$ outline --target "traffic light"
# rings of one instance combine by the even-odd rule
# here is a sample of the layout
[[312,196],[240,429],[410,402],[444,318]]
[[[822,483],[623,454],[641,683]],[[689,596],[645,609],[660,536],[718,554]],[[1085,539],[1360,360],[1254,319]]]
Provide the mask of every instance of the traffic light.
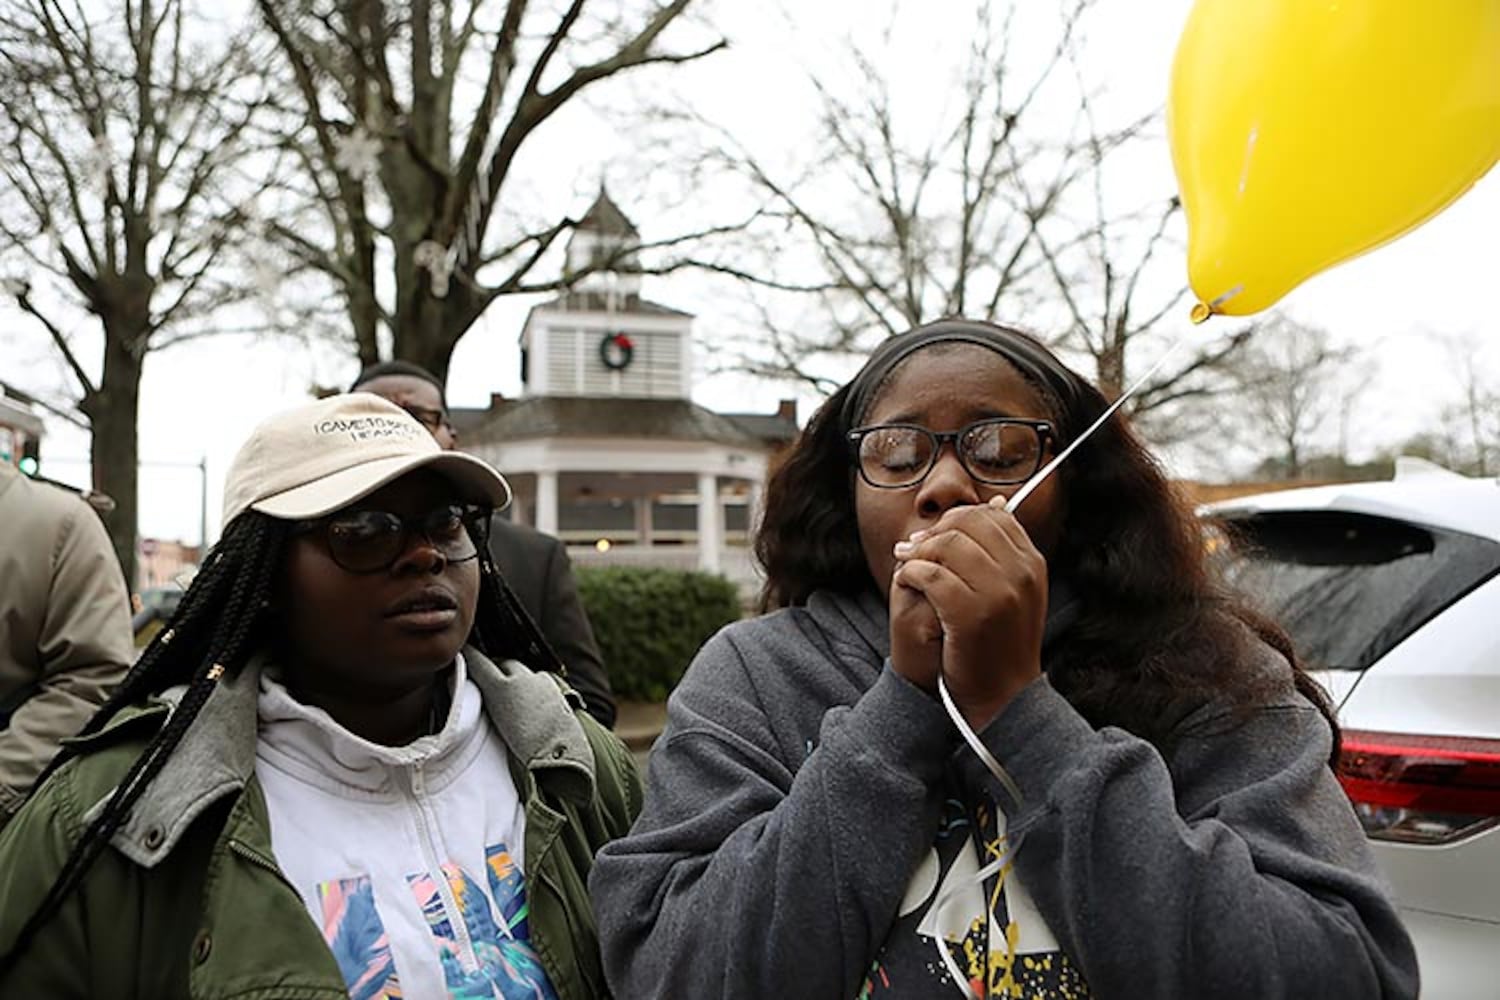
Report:
[[21,454],[18,464],[20,471],[27,476],[36,476],[39,471],[40,453],[39,455],[40,443],[39,439],[28,435],[23,438]]

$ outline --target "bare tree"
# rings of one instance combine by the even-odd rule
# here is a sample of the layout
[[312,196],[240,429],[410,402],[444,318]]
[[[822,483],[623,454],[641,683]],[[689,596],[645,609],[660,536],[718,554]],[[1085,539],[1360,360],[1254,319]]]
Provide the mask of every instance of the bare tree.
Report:
[[1455,443],[1453,458],[1454,467],[1478,476],[1487,476],[1496,471],[1495,454],[1500,451],[1500,387],[1488,378],[1481,363],[1482,352],[1471,337],[1448,337],[1442,339],[1446,347],[1459,391],[1458,401],[1446,407],[1441,416],[1442,423],[1451,428]]
[[[717,268],[768,289],[812,293],[819,308],[818,323],[777,324],[770,309],[760,317],[770,326],[769,342],[740,355],[738,366],[758,374],[793,378],[826,388],[816,369],[825,357],[862,354],[881,339],[933,317],[947,315],[993,316],[1020,295],[1041,264],[1035,252],[1036,226],[1077,176],[1070,150],[1051,157],[1031,210],[1018,203],[1017,164],[1037,166],[1046,151],[1032,133],[1033,108],[1048,79],[1065,63],[1064,54],[1086,2],[1067,12],[1055,50],[1030,80],[1013,79],[1009,63],[1010,23],[1019,7],[1011,3],[997,16],[987,4],[976,8],[971,45],[959,79],[960,108],[938,120],[912,125],[908,95],[897,91],[872,53],[851,40],[845,52],[846,80],[838,79],[836,68],[819,69],[808,80],[818,100],[817,126],[824,139],[800,167],[779,171],[726,134],[726,158],[750,180],[752,195],[770,202],[760,234],[762,254],[753,264],[720,264]],[[787,254],[789,238],[798,241],[800,253]]]
[[[1156,275],[1181,213],[1168,181],[1157,195],[1121,194],[1106,182],[1118,157],[1128,155],[1159,128],[1154,111],[1105,125],[1083,71],[1083,39],[1095,9],[1094,0],[1058,0],[1045,44],[1037,42],[1044,4],[975,3],[971,23],[952,25],[949,35],[972,39],[946,101],[917,102],[886,75],[868,45],[849,42],[847,80],[820,68],[811,79],[823,141],[799,168],[778,170],[726,137],[727,154],[769,207],[758,229],[761,253],[716,265],[766,291],[754,296],[768,334],[729,363],[741,370],[830,388],[828,359],[861,355],[886,336],[934,318],[957,315],[1025,322],[1067,353],[1087,357],[1103,390],[1116,396],[1127,382],[1126,357],[1136,358],[1185,298],[1181,277],[1163,282]],[[1241,333],[1164,371],[1134,402],[1138,412],[1167,407],[1223,389],[1222,362],[1244,343]],[[800,292],[803,305],[795,320],[776,319],[782,291]]]
[[[1155,113],[1111,134],[1103,132],[1076,48],[1064,50],[1077,87],[1077,122],[1068,147],[1079,181],[1063,189],[1053,210],[1035,196],[1024,170],[1017,169],[1016,184],[1029,216],[1037,215],[1034,242],[1051,284],[1041,295],[1061,304],[1064,318],[1056,335],[1059,346],[1083,353],[1093,364],[1095,383],[1108,398],[1116,399],[1136,380],[1143,344],[1162,354],[1189,332],[1185,305],[1188,289],[1180,274],[1169,277],[1157,273],[1165,259],[1181,260],[1181,247],[1172,238],[1172,225],[1181,220],[1181,199],[1175,194],[1123,199],[1109,188],[1113,174],[1130,170],[1114,163],[1151,137],[1158,122]],[[1194,432],[1200,423],[1188,410],[1233,390],[1230,365],[1243,349],[1253,327],[1243,324],[1218,339],[1201,338],[1204,345],[1183,359],[1162,358],[1164,365],[1131,399],[1128,407],[1159,443],[1170,443]],[[1122,200],[1133,205],[1123,209],[1116,207]]]
[[[1335,345],[1326,330],[1297,322],[1277,313],[1257,326],[1235,367],[1239,399],[1243,401],[1241,433],[1244,441],[1262,461],[1262,468],[1286,479],[1299,479],[1305,474],[1308,459],[1331,418],[1344,416],[1362,383],[1356,347]],[[1338,434],[1339,448],[1344,448],[1345,433],[1341,427]]]
[[[90,425],[93,486],[117,502],[108,528],[128,579],[134,578],[137,508],[137,417],[142,369],[148,353],[210,331],[204,320],[245,295],[241,282],[226,280],[225,265],[240,217],[234,193],[246,186],[234,169],[256,101],[246,70],[252,61],[239,41],[206,47],[184,0],[136,0],[115,11],[78,0],[6,0],[0,7],[0,191],[0,253],[7,265],[4,293],[45,331],[77,383],[77,406]],[[102,332],[98,363],[86,353]],[[214,35],[238,39],[220,25]]]
[[[259,12],[276,39],[294,84],[295,101],[286,118],[286,144],[300,162],[299,183],[284,194],[293,211],[266,220],[268,230],[302,267],[327,277],[344,301],[357,355],[364,364],[380,359],[388,335],[391,355],[422,364],[442,377],[458,339],[498,296],[563,288],[579,277],[544,266],[549,253],[574,225],[564,214],[522,209],[506,201],[518,158],[544,124],[594,86],[642,66],[690,63],[724,46],[716,36],[692,38],[684,14],[691,0],[644,0],[633,9],[578,0],[538,7],[523,0],[414,0],[400,4],[371,0],[257,0]],[[665,37],[681,28],[682,46],[669,48]]]

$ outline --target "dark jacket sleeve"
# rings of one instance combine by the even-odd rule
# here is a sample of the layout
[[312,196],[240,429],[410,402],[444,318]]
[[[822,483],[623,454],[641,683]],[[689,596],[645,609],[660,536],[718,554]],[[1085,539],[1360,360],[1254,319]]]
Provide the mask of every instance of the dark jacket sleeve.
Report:
[[939,820],[941,776],[954,744],[939,705],[887,668],[856,704],[827,711],[816,745],[797,746],[800,767],[784,759],[734,639],[722,632],[703,647],[669,702],[669,724],[650,755],[646,807],[630,834],[600,851],[590,883],[607,975],[613,992],[620,997],[853,997],[895,918],[912,870],[932,841]]
[[1292,690],[1284,661],[1285,682],[1279,696],[1246,711],[1208,705],[1179,725],[1168,758],[1149,743],[1116,728],[1095,731],[1044,678],[1032,684],[987,728],[981,738],[1014,780],[1024,800],[1018,804],[985,772],[983,779],[1011,818],[1018,870],[1065,951],[1076,958],[1094,995],[1241,998],[1388,998],[1417,996],[1415,954],[1354,814],[1328,765],[1332,733],[1321,714]]
[[589,714],[609,729],[615,724],[616,706],[600,651],[581,599],[565,546],[559,539],[497,518],[491,524],[490,549],[500,570],[552,648],[567,667],[569,684],[581,695]]

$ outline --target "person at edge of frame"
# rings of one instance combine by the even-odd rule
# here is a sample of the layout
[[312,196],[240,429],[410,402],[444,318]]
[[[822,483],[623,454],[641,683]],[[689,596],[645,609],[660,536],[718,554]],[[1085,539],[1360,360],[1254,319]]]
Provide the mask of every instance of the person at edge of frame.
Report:
[[83,726],[125,676],[135,656],[129,602],[124,575],[105,528],[92,506],[68,487],[26,476],[7,462],[0,462],[0,828],[13,816],[63,740]]
[[511,498],[507,482],[483,461],[441,448],[411,415],[376,395],[342,394],[272,416],[255,429],[227,473],[223,536],[120,688],[60,754],[0,839],[0,996],[140,1000],[185,996],[516,995],[573,1000],[607,996],[585,882],[596,849],[625,831],[642,802],[632,756],[556,675],[531,668],[546,644],[508,596],[483,539],[493,511]]

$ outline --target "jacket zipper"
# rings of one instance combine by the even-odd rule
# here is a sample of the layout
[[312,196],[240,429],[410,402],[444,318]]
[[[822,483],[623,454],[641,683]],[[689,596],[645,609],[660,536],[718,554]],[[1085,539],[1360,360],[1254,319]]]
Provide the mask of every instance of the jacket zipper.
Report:
[[231,838],[228,842],[228,848],[231,853],[272,874],[290,890],[296,893],[295,888],[276,864],[272,861],[242,842]]
[[408,777],[419,840],[426,863],[453,932],[459,960],[465,971],[471,973],[478,970],[479,964],[467,925],[447,876],[440,863],[423,800],[426,794],[425,781],[421,765],[417,764],[408,768]]

